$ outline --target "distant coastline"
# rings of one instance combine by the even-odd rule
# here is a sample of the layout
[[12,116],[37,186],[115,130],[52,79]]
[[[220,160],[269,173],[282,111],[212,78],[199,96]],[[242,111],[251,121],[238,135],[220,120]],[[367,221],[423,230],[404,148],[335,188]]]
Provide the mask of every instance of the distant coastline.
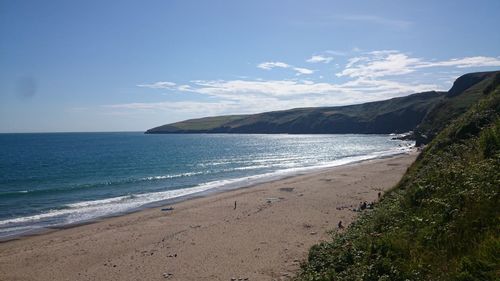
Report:
[[443,99],[446,93],[432,91],[386,100],[346,106],[307,108],[301,108],[247,115],[237,115],[219,116],[194,119],[168,124],[150,129],[144,133],[149,134],[203,133],[282,134],[379,134],[402,133],[414,130],[432,108]]

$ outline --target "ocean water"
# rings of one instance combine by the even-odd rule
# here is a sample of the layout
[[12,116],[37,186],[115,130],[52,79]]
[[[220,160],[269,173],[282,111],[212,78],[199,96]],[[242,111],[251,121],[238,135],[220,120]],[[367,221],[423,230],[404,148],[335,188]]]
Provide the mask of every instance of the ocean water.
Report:
[[50,133],[46,134],[0,134],[0,238],[12,237],[48,227],[54,227],[83,222],[139,209],[159,202],[226,189],[237,188],[317,169],[406,152],[412,143],[392,139],[389,135],[214,135],[207,134],[147,135],[140,133]]

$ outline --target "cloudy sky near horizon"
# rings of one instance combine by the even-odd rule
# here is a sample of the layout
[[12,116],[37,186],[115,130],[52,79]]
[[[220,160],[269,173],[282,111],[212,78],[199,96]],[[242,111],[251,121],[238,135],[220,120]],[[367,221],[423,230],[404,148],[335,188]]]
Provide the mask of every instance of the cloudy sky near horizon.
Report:
[[0,132],[113,131],[142,131],[152,127],[189,118],[224,114],[251,113],[299,107],[344,105],[385,99],[430,90],[447,90],[458,76],[468,72],[500,70],[500,38],[498,34],[500,1],[327,1],[194,1],[190,0],[152,1],[16,1],[3,0],[0,4]]

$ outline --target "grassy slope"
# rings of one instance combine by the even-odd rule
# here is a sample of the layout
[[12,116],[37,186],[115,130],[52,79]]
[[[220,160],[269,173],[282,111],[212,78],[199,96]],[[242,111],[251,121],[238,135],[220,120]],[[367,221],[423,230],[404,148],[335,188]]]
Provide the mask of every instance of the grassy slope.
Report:
[[229,116],[206,117],[207,118],[192,119],[175,123],[169,125],[182,130],[210,130],[219,127],[223,126],[223,125],[246,117],[246,115],[227,115]]
[[411,96],[355,105],[336,107],[323,107],[317,108],[295,109],[285,111],[271,112],[253,115],[229,124],[232,128],[242,128],[260,122],[279,128],[284,128],[279,132],[288,132],[297,133],[312,128],[314,132],[321,132],[323,124],[329,124],[333,127],[337,125],[342,125],[343,121],[354,125],[363,124],[364,128],[359,128],[359,130],[367,130],[369,126],[377,121],[377,118],[390,114],[394,116],[402,116],[398,112],[409,110],[416,112],[427,112],[441,97],[437,94],[417,94]]
[[260,133],[390,133],[400,130],[411,130],[418,124],[425,115],[442,97],[444,93],[428,92],[384,101],[367,103],[358,105],[335,107],[303,108],[248,115],[219,116],[188,120],[161,126],[148,130],[148,133],[191,133],[195,132]]
[[307,261],[297,279],[302,280],[500,280],[500,87],[491,83],[496,89],[483,84],[482,99],[438,134],[410,168],[399,184],[385,196],[373,211],[366,213],[342,235],[334,235],[332,240],[312,247]]

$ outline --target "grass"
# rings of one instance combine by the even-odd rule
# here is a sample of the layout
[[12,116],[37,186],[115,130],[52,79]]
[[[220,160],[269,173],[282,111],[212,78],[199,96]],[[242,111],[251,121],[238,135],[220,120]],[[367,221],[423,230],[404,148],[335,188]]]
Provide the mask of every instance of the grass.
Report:
[[246,115],[231,115],[227,116],[223,116],[209,117],[196,119],[192,119],[176,123],[170,124],[178,129],[185,130],[210,130],[221,126],[230,122],[242,119],[246,117]]

